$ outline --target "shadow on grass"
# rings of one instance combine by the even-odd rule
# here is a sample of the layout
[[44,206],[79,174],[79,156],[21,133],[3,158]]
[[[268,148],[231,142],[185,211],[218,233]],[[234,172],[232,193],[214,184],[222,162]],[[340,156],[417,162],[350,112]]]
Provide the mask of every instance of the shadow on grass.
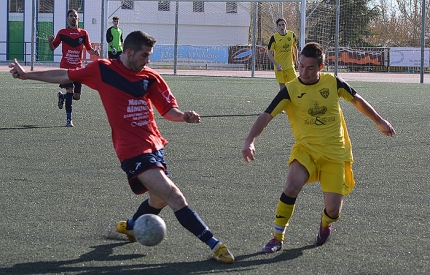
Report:
[[[116,274],[120,273],[125,275],[141,273],[146,275],[151,274],[192,274],[223,273],[239,271],[242,272],[251,271],[257,266],[291,260],[302,256],[304,250],[315,248],[317,245],[310,245],[295,249],[287,250],[273,254],[264,254],[268,257],[261,260],[262,252],[258,252],[246,255],[237,256],[234,264],[221,264],[211,259],[203,261],[185,262],[169,262],[158,264],[126,264],[122,263],[115,265],[104,265],[103,262],[121,261],[127,261],[146,257],[146,254],[112,255],[114,248],[129,244],[129,242],[121,242],[94,246],[92,251],[82,255],[77,259],[53,261],[45,261],[17,264],[9,268],[0,268],[0,274],[26,275],[31,274]],[[259,259],[252,260],[253,257],[259,257]]]
[[228,117],[255,117],[260,115],[261,113],[259,114],[233,114],[227,115],[229,114],[223,115],[203,115],[199,117],[203,118],[211,118]]
[[0,132],[2,130],[19,130],[36,129],[43,129],[56,128],[60,127],[64,128],[64,126],[59,126],[61,125],[55,126],[47,126],[29,125],[18,125],[14,127],[10,127],[0,128]]

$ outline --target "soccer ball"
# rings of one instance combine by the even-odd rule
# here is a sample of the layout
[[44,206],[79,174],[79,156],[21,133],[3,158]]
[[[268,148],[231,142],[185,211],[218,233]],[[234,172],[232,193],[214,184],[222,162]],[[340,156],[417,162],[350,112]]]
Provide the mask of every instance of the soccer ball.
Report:
[[141,245],[150,246],[154,246],[160,243],[164,239],[166,232],[166,225],[163,219],[157,215],[151,214],[144,214],[136,220],[133,228],[133,232],[135,237]]

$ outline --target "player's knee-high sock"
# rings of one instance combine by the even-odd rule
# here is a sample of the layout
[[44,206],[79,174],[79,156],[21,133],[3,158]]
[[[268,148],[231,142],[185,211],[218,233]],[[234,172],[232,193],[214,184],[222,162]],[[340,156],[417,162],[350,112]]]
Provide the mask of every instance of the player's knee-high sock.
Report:
[[141,204],[136,212],[133,216],[133,217],[128,220],[126,229],[131,231],[137,218],[145,214],[152,214],[157,215],[160,213],[162,209],[158,209],[153,207],[149,205],[149,199],[147,199]]
[[72,119],[72,105],[73,93],[66,93],[65,96],[65,106],[67,119]]
[[327,209],[324,209],[322,214],[321,223],[322,227],[325,228],[329,226],[330,226],[330,224],[336,221],[341,217],[339,216],[335,218],[330,217],[327,213],[326,210]]
[[296,198],[292,198],[282,193],[281,197],[276,210],[276,214],[274,222],[274,236],[278,239],[276,240],[283,241],[284,239],[286,225],[287,226],[290,219],[294,212]]
[[186,206],[179,210],[174,213],[177,219],[181,225],[193,234],[203,242],[205,242],[213,250],[219,242],[216,238],[214,238],[212,233],[210,230],[201,219],[190,207]]

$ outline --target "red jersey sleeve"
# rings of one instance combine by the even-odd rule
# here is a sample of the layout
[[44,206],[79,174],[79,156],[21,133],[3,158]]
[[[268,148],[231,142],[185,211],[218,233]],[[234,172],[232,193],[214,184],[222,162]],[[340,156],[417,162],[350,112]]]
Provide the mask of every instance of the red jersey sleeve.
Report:
[[82,83],[88,86],[93,89],[97,90],[97,87],[101,80],[100,79],[100,72],[98,68],[98,63],[97,61],[93,61],[83,68],[69,69],[68,72],[68,76],[70,80]]
[[90,39],[89,35],[87,31],[83,29],[80,30],[85,33],[86,38],[84,42],[84,45],[87,50],[91,49],[92,47],[90,40]]
[[154,106],[157,110],[162,116],[168,112],[171,108],[177,108],[178,106],[177,101],[173,94],[171,93],[170,89],[164,79],[160,76],[156,77],[157,85],[152,85],[150,90],[148,96]]
[[61,41],[60,30],[55,37],[54,41],[53,42],[54,47],[56,48],[60,45]]

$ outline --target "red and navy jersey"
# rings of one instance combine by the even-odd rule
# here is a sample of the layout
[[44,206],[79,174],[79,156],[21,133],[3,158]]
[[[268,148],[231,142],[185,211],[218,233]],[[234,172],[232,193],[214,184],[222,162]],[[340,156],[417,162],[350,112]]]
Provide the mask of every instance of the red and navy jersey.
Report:
[[163,148],[168,143],[161,135],[154,119],[153,105],[162,116],[172,108],[178,108],[176,99],[173,95],[164,79],[155,71],[147,67],[139,72],[127,69],[119,60],[112,60],[100,59],[90,63],[84,68],[67,71],[70,80],[82,83],[98,91],[106,112],[108,120],[112,130],[112,138],[114,147],[120,162],[144,153],[149,153]]
[[62,58],[60,64],[60,68],[65,68],[69,69],[78,68],[82,67],[82,53],[84,45],[87,50],[91,49],[91,45],[89,36],[87,30],[79,28],[75,29],[69,28],[62,29],[58,32],[53,42],[54,47],[58,47],[62,42]]

